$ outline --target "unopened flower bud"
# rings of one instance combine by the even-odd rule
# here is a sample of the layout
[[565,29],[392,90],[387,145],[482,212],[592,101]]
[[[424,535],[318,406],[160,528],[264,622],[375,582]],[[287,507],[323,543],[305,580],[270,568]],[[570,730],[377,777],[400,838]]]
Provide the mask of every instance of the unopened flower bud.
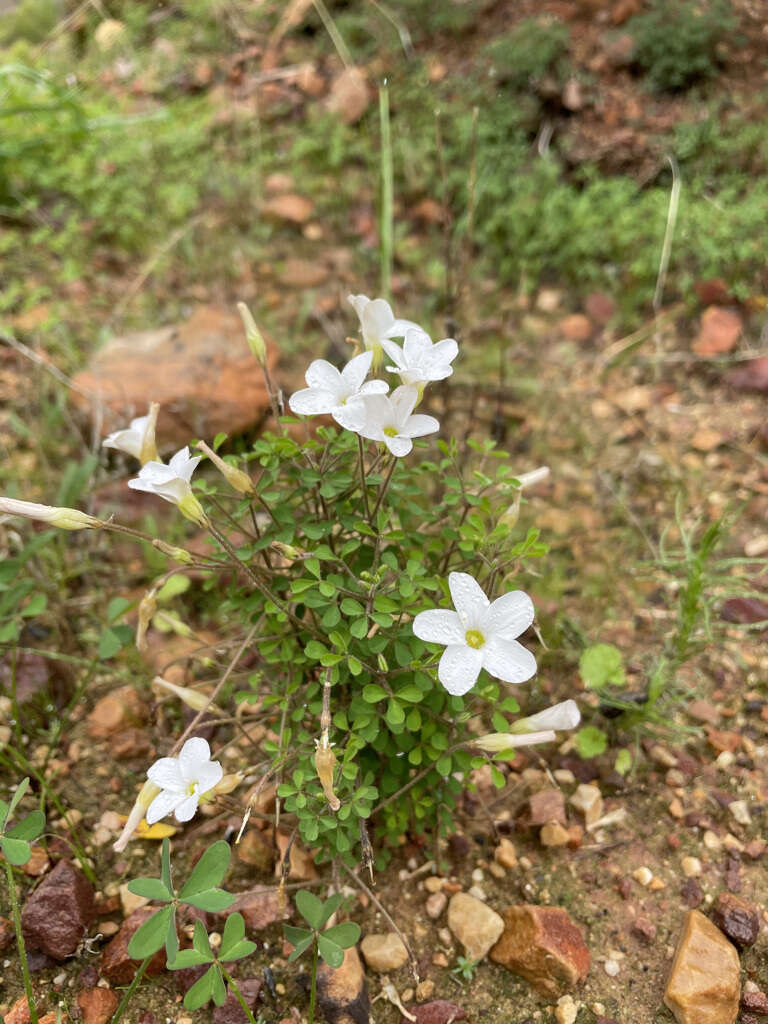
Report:
[[156,676],[153,681],[153,688],[169,693],[175,696],[188,706],[197,712],[207,710],[214,714],[223,715],[223,711],[210,701],[209,697],[200,691],[185,687],[179,686],[166,680],[160,676]]
[[140,602],[138,610],[138,622],[136,634],[136,649],[143,652],[147,648],[146,636],[149,625],[157,609],[157,603],[155,598],[156,590],[157,589],[153,588],[145,594]]
[[246,340],[253,355],[263,367],[266,365],[267,358],[266,345],[263,336],[258,327],[250,311],[244,302],[237,302],[237,308],[242,320],[246,335]]
[[234,791],[243,781],[243,776],[241,772],[225,774],[211,792],[217,795],[227,795]]
[[208,519],[198,499],[190,492],[182,498],[178,503],[178,507],[184,516],[202,528],[206,528],[210,525]]
[[333,779],[336,757],[331,747],[318,744],[315,754],[315,767],[325,795],[331,810],[336,811],[340,808],[341,804],[333,789]]
[[8,515],[19,516],[44,522],[61,529],[70,530],[93,529],[100,528],[103,524],[100,520],[78,510],[64,507],[55,507],[9,498],[0,498],[0,514],[4,513]]
[[378,666],[382,672],[388,672],[389,668],[388,664],[383,654],[379,653],[377,657]]
[[272,547],[285,557],[291,560],[296,560],[300,558],[304,555],[304,552],[292,545],[276,540],[272,542]]
[[142,437],[139,458],[142,466],[151,461],[155,461],[159,460],[159,456],[156,444],[156,427],[158,415],[160,407],[159,403],[153,402],[150,405],[144,432]]
[[113,849],[117,852],[122,852],[126,847],[131,837],[138,827],[151,803],[161,793],[161,787],[147,779],[140,791],[119,838],[113,845]]
[[159,539],[154,539],[151,544],[164,554],[181,564],[192,564],[194,560],[192,555],[184,549],[176,546],[171,545],[166,542]]
[[498,753],[502,751],[520,746],[526,746],[546,742],[550,742],[556,739],[555,731],[543,731],[534,733],[522,734],[502,733],[488,734],[472,740],[472,745],[490,753]]
[[199,441],[197,447],[204,452],[213,463],[233,489],[242,494],[253,494],[255,489],[250,476],[242,470],[229,464],[219,457],[204,441]]

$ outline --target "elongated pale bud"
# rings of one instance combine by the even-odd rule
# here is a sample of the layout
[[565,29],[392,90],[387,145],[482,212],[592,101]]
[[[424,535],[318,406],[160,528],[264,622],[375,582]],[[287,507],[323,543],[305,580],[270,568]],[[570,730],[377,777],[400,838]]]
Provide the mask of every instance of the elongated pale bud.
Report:
[[246,340],[253,355],[262,366],[266,366],[267,358],[266,345],[263,336],[258,327],[250,311],[244,302],[237,302],[237,308],[242,320],[246,336]]
[[44,522],[61,529],[69,530],[96,529],[103,526],[101,520],[75,509],[63,507],[54,507],[10,498],[0,497],[0,513],[27,518]]
[[570,699],[545,709],[531,716],[518,720],[510,726],[510,731],[514,733],[527,733],[539,730],[552,730],[561,731],[573,729],[579,724],[581,717],[578,706],[574,700]]
[[142,466],[151,461],[159,461],[159,456],[156,444],[156,427],[158,415],[160,407],[159,403],[151,402],[149,409],[147,422],[142,439],[139,457]]
[[227,795],[234,791],[242,782],[244,777],[241,772],[225,774],[222,778],[210,792],[217,795]]
[[250,476],[242,470],[229,464],[219,457],[204,441],[199,441],[197,447],[204,452],[234,490],[242,494],[253,494],[255,490]]
[[304,556],[305,552],[293,546],[276,540],[272,542],[272,547],[285,557],[292,560],[296,560]]
[[126,847],[131,837],[138,827],[151,803],[161,791],[161,787],[148,780],[144,784],[135,802],[120,836],[113,845],[113,849],[117,852],[122,852]]
[[191,492],[178,501],[178,508],[184,516],[202,528],[207,528],[210,522],[198,500]]
[[336,758],[331,747],[318,744],[314,757],[315,767],[325,795],[329,805],[333,811],[339,810],[341,804],[333,789],[333,780]]
[[555,731],[541,731],[524,734],[502,733],[488,734],[472,740],[472,745],[490,753],[496,753],[516,747],[554,741],[556,737]]
[[137,650],[142,651],[146,650],[147,645],[146,638],[147,631],[151,621],[157,609],[157,604],[155,598],[157,588],[153,588],[147,592],[139,603],[138,614],[138,621],[135,641]]
[[512,503],[500,517],[500,522],[510,527],[514,527],[518,520],[520,508],[522,491],[527,487],[529,487],[548,478],[550,474],[550,469],[545,465],[527,473],[521,474],[517,477],[519,484],[519,488],[515,495]]
[[171,545],[164,541],[158,539],[154,539],[151,544],[164,554],[181,564],[192,564],[194,560],[192,555],[184,549],[176,546]]
[[153,688],[162,690],[175,696],[192,709],[198,712],[207,710],[214,714],[221,716],[225,713],[218,707],[210,702],[209,697],[200,691],[174,684],[164,679],[160,676],[156,676],[153,680]]

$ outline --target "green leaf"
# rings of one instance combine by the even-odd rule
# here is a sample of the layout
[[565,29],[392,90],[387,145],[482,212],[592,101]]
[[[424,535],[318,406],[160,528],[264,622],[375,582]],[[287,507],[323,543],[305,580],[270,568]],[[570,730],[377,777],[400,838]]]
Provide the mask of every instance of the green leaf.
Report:
[[108,660],[118,653],[123,648],[123,642],[120,636],[115,630],[108,628],[102,634],[99,642],[98,651],[98,658],[101,660]]
[[131,938],[128,945],[128,954],[133,959],[141,960],[159,950],[165,942],[170,920],[174,918],[174,906],[171,904],[161,909],[141,925]]
[[313,929],[318,930],[323,926],[324,908],[323,902],[313,894],[306,890],[300,890],[296,893],[295,900],[296,906],[302,916]]
[[110,625],[114,624],[132,604],[133,602],[121,596],[117,596],[110,601],[107,607],[106,619]]
[[219,955],[224,960],[228,959],[226,954],[230,948],[240,942],[245,936],[245,923],[242,914],[238,913],[233,913],[226,918],[222,936]]
[[184,999],[183,1005],[187,1009],[199,1009],[210,1001],[213,995],[216,977],[218,973],[218,968],[213,964],[209,969],[188,991]]
[[223,1005],[226,1000],[227,993],[222,973],[217,964],[210,970],[214,970],[213,989],[213,1001],[218,1006]]
[[12,818],[15,810],[29,787],[30,781],[29,777],[25,777],[18,785],[11,799],[10,803],[7,807],[7,811],[5,817],[2,822],[2,826],[4,829],[6,822]]
[[231,848],[226,841],[220,840],[208,848],[203,854],[191,873],[186,883],[179,894],[179,899],[187,903],[187,897],[216,888],[221,884],[227,871],[231,855]]
[[188,948],[178,952],[173,961],[168,963],[169,970],[179,970],[200,965],[211,962],[211,957],[193,948]]
[[156,600],[158,604],[168,603],[175,597],[184,593],[191,587],[191,581],[189,577],[182,573],[176,573],[165,582],[156,595]]
[[211,947],[209,938],[205,926],[201,920],[197,919],[194,924],[193,939],[193,948],[201,955],[205,957],[209,961],[214,959],[214,955]]
[[314,931],[302,928],[287,925],[283,925],[284,935],[287,941],[295,947],[306,940],[312,940]]
[[216,913],[229,908],[236,900],[236,896],[221,889],[215,888],[186,897],[183,902],[190,906],[206,911]]
[[359,660],[355,657],[350,655],[348,658],[347,663],[350,673],[355,676],[359,675],[362,671],[363,666]]
[[369,703],[374,703],[386,699],[388,696],[387,692],[379,685],[370,683],[366,685],[362,691],[363,700]]
[[586,759],[591,758],[603,753],[607,747],[607,737],[604,731],[597,727],[593,726],[586,726],[577,732],[575,737],[577,750],[580,756]]
[[160,879],[150,878],[140,878],[128,882],[128,890],[134,894],[152,900],[167,902],[173,899],[173,894]]
[[506,778],[500,770],[494,766],[491,766],[491,779],[495,788],[501,789],[505,787],[506,783]]
[[170,860],[170,842],[168,838],[164,838],[162,843],[161,852],[161,878],[163,883],[169,891],[173,892],[172,876]]
[[47,608],[47,598],[45,594],[41,593],[36,593],[30,598],[21,610],[21,616],[30,618],[41,614]]
[[626,684],[626,679],[621,651],[612,644],[600,643],[587,648],[582,652],[579,662],[579,671],[584,683],[589,689],[598,690],[610,685],[623,688]]
[[26,817],[16,824],[6,832],[7,837],[14,839],[30,841],[36,839],[44,829],[46,820],[43,811],[36,810],[32,812]]
[[288,962],[293,962],[296,960],[309,948],[313,941],[315,934],[310,932],[307,936],[296,943],[294,949],[290,954],[288,958]]
[[320,660],[328,652],[328,648],[320,642],[315,640],[310,640],[304,648],[304,652],[307,657],[313,660]]
[[3,835],[0,839],[0,847],[4,855],[10,864],[17,866],[21,866],[27,863],[31,856],[31,848],[28,842],[24,840],[9,838]]
[[359,925],[353,922],[347,922],[335,926],[322,933],[326,938],[331,940],[343,949],[347,949],[356,944],[359,939],[361,932]]
[[325,934],[318,935],[318,951],[323,960],[332,968],[337,969],[341,966],[344,960],[344,951],[338,944],[327,938]]
[[624,776],[628,773],[632,766],[633,759],[629,749],[623,748],[618,752],[613,769],[622,776]]

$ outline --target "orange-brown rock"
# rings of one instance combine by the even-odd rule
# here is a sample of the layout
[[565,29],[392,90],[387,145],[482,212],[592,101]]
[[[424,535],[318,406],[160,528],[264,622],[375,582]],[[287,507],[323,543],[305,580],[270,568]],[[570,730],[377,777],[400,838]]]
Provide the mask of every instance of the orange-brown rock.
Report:
[[235,902],[225,914],[240,913],[243,917],[248,935],[261,931],[274,923],[289,917],[287,903],[282,905],[276,888],[263,887],[247,891],[239,894]]
[[719,355],[727,353],[734,349],[741,335],[743,327],[742,320],[739,314],[733,311],[716,306],[709,306],[702,315],[699,333],[693,344],[693,351],[698,355],[706,357]]
[[332,84],[330,93],[326,102],[328,110],[339,115],[346,124],[353,124],[360,120],[370,103],[371,95],[365,73],[361,68],[351,66],[342,71]]
[[592,336],[594,331],[594,327],[590,319],[583,314],[576,313],[565,317],[559,322],[559,327],[562,334],[567,340],[578,342],[583,342],[589,340]]
[[147,719],[149,710],[133,686],[122,686],[98,701],[88,716],[88,734],[93,739],[106,739],[129,728],[143,724]]
[[[312,880],[318,877],[317,870],[314,863],[313,855],[294,841],[290,850],[290,863],[289,878],[300,880]],[[282,870],[282,861],[288,848],[290,837],[279,831],[276,838],[279,855],[275,868],[275,876],[279,878]]]
[[319,1007],[326,1020],[339,1024],[358,1024],[361,1020],[369,1020],[370,1002],[363,966],[357,950],[354,946],[346,950],[342,965],[336,971],[323,962],[319,965],[317,979],[317,994]]
[[735,948],[712,922],[697,910],[691,910],[687,914],[676,951],[663,1001],[674,1015],[679,1024],[734,1024],[738,1015],[740,995],[740,967],[738,954]]
[[3,1017],[4,1024],[29,1024],[30,1020],[30,1012],[28,1002],[26,996],[20,996],[13,1004],[10,1009]]
[[107,1024],[117,1008],[119,1002],[117,994],[111,989],[97,987],[81,990],[77,997],[77,1003],[82,1013],[82,1024]]
[[274,196],[262,206],[262,214],[276,220],[301,225],[307,222],[314,212],[314,203],[306,197],[291,193],[285,193]]
[[[103,950],[98,971],[114,985],[127,985],[132,981],[140,965],[140,961],[132,959],[128,953],[128,944],[139,927],[155,913],[157,908],[143,907],[134,911],[123,923],[119,931]],[[166,966],[166,949],[162,947],[151,959],[146,973],[153,975],[162,973]]]
[[491,959],[527,980],[538,992],[549,997],[558,997],[583,982],[588,972],[591,958],[581,932],[564,909],[523,904],[509,907],[503,913],[505,931],[490,953]]
[[[270,406],[261,369],[245,342],[241,320],[236,310],[211,306],[200,306],[188,320],[178,324],[113,338],[98,350],[86,368],[76,376],[76,385],[100,399],[106,412],[104,431],[122,428],[131,417],[144,415],[151,401],[161,403],[157,432],[160,440],[170,448],[184,444],[194,437],[210,438],[223,431],[234,435],[259,422]],[[274,368],[276,354],[270,350],[270,362]],[[87,402],[74,391],[75,401]],[[291,197],[279,196],[274,201],[285,201]]]

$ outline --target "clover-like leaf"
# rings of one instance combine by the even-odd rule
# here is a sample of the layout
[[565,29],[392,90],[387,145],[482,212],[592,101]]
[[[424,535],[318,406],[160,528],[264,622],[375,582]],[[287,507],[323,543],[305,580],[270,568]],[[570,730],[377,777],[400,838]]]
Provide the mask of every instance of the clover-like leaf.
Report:
[[189,897],[220,887],[228,868],[232,849],[226,841],[222,840],[215,843],[205,851],[191,873],[186,883],[179,893],[179,899],[184,902],[189,902]]
[[32,812],[26,817],[6,831],[5,835],[9,838],[13,839],[30,841],[36,839],[42,832],[45,826],[45,814],[41,811],[37,810]]
[[24,840],[10,838],[3,835],[0,839],[0,848],[8,862],[15,866],[21,866],[27,863],[31,856],[31,848],[29,843]]
[[354,922],[345,922],[329,929],[323,933],[324,937],[339,945],[343,949],[347,949],[356,944],[359,939],[361,932],[359,925]]
[[7,823],[13,816],[15,809],[23,797],[29,787],[30,781],[29,777],[25,777],[19,784],[15,792],[12,797],[0,827],[4,831]]
[[217,913],[229,908],[236,900],[236,896],[221,889],[213,888],[201,892],[183,899],[183,903],[201,910]]
[[225,923],[219,954],[219,959],[223,961],[234,961],[249,955],[256,950],[256,944],[245,938],[245,923],[241,914],[236,913],[229,916]]
[[175,908],[171,903],[159,910],[140,926],[129,941],[128,948],[128,953],[131,958],[141,960],[158,951],[165,943],[170,921],[175,929]]
[[324,902],[307,890],[301,890],[296,893],[295,901],[297,908],[309,925],[317,931],[321,930],[325,924],[342,903],[344,897],[340,894],[335,894]]
[[325,933],[318,935],[318,951],[323,960],[331,967],[335,969],[339,968],[343,962],[344,958],[344,951],[341,946],[326,937]]
[[213,996],[216,976],[220,976],[216,965],[212,965],[206,973],[188,990],[183,1003],[184,1007],[191,1010],[198,1009],[208,1003]]
[[128,884],[128,890],[132,893],[150,900],[155,900],[164,902],[168,902],[173,899],[173,894],[160,879],[150,878],[141,878],[132,880]]
[[287,959],[292,962],[298,959],[312,943],[314,936],[313,931],[286,925],[283,925],[283,929],[286,940],[295,947]]
[[188,948],[178,952],[173,961],[168,964],[169,970],[179,970],[201,965],[207,963],[211,963],[212,958],[206,954],[194,948]]
[[206,929],[201,920],[198,918],[195,922],[193,936],[193,947],[197,952],[206,957],[208,961],[214,961],[214,956]]

